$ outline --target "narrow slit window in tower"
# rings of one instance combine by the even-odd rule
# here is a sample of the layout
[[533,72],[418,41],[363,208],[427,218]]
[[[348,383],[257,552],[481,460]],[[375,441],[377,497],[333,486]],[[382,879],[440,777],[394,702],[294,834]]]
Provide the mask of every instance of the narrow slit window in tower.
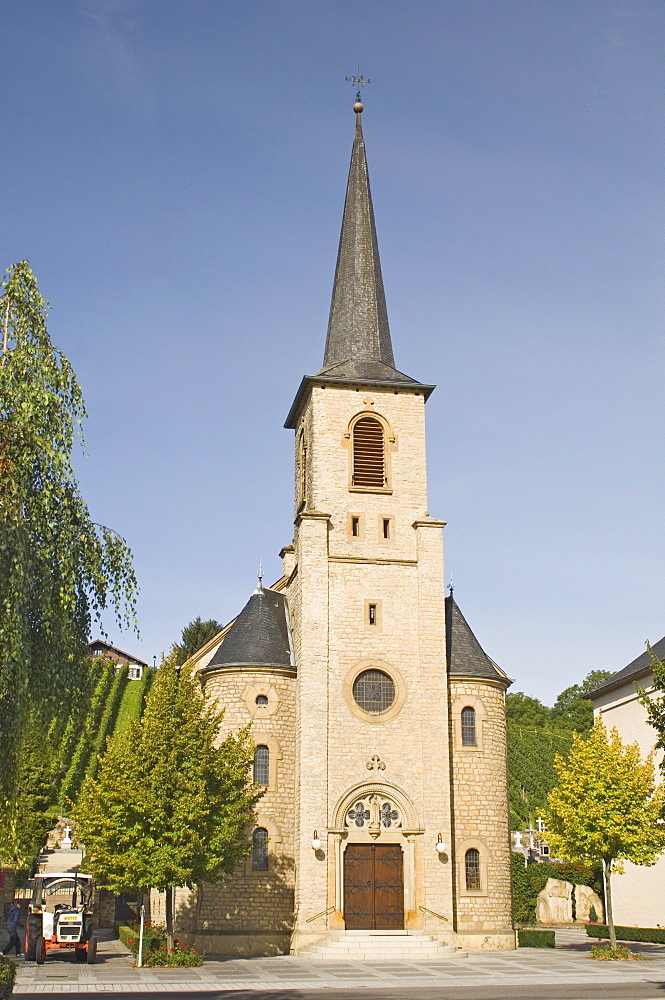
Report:
[[384,539],[390,539],[390,518],[384,518],[382,522],[382,530]]
[[466,889],[472,891],[481,889],[480,868],[480,855],[478,849],[472,848],[465,853],[465,869]]
[[354,516],[352,519],[352,537],[358,537],[360,533],[360,521],[359,517]]
[[252,838],[252,871],[268,871],[268,831],[264,828],[258,828],[254,830]]
[[369,603],[368,608],[368,621],[369,625],[377,625],[377,605]]
[[476,733],[476,714],[474,708],[468,706],[462,709],[461,716],[462,746],[477,746]]
[[265,745],[258,745],[255,750],[253,766],[253,781],[257,784],[268,786],[269,782],[269,748]]

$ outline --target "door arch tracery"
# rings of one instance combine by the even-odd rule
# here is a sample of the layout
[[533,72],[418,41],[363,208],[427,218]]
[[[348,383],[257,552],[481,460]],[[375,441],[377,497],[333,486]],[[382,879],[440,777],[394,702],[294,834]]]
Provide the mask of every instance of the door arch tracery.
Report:
[[362,782],[347,791],[337,802],[330,831],[334,836],[335,858],[335,909],[338,919],[350,929],[398,929],[404,927],[406,913],[415,910],[415,837],[423,832],[411,799],[400,789],[387,782]]

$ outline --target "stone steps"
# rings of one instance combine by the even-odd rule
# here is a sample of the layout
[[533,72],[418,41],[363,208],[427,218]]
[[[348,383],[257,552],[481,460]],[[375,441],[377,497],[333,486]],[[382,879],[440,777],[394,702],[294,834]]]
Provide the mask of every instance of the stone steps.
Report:
[[426,961],[467,957],[467,953],[450,946],[443,945],[428,935],[419,932],[401,931],[331,931],[328,937],[317,945],[311,947],[304,952],[307,956],[324,960],[393,961]]

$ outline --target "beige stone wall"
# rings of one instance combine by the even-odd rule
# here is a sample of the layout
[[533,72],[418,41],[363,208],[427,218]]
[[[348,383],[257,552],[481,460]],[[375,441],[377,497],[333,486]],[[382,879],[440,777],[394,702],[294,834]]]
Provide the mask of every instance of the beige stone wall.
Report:
[[[269,954],[287,950],[293,919],[293,868],[295,737],[295,675],[291,670],[244,669],[240,670],[221,670],[205,676],[205,690],[225,712],[220,740],[229,732],[235,732],[250,723],[254,742],[270,747],[270,779],[268,788],[257,806],[255,826],[264,827],[269,831],[269,872],[253,872],[250,859],[222,885],[204,885],[195,892],[180,888],[177,893],[177,928],[184,940],[195,941],[210,952],[236,954]],[[268,706],[256,706],[256,695],[268,696]],[[161,901],[154,900],[152,907],[163,905]],[[249,947],[247,937],[255,939]]]
[[[512,927],[508,802],[507,789],[505,701],[502,687],[478,680],[450,680],[450,689],[452,744],[457,914],[457,929],[462,935],[478,934],[483,938],[487,932]],[[481,890],[467,891],[464,866],[465,853],[472,847],[480,852],[481,876]],[[476,710],[477,747],[462,747],[460,713],[466,705]]]
[[[307,490],[297,507],[295,550],[297,569],[289,590],[298,666],[297,755],[298,775],[296,853],[298,873],[295,949],[302,948],[339,923],[341,914],[323,912],[337,905],[339,856],[350,839],[362,840],[366,833],[351,830],[336,834],[335,808],[346,793],[378,779],[388,791],[392,787],[411,803],[416,820],[408,836],[398,835],[405,854],[405,881],[411,878],[412,891],[406,905],[407,926],[423,927],[445,939],[453,934],[452,862],[435,851],[438,834],[450,843],[450,820],[442,535],[443,524],[428,517],[425,472],[424,397],[419,393],[315,388],[301,424],[307,445]],[[383,420],[389,461],[388,489],[368,491],[350,488],[350,423],[362,411]],[[371,665],[387,671],[395,682],[400,710],[373,719],[356,708],[351,692],[354,676]],[[321,853],[311,850],[313,830],[329,833]],[[376,754],[386,766],[379,773],[368,771],[367,762]],[[379,608],[377,625],[368,624],[367,603]],[[360,519],[360,535],[353,538],[349,522],[354,515]],[[390,519],[390,538],[383,538],[382,519]]]

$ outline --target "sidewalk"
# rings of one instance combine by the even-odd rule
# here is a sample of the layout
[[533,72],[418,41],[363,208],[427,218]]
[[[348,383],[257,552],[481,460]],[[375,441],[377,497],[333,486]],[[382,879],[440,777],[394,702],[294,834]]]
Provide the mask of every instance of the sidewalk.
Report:
[[631,944],[632,950],[644,956],[643,962],[599,963],[589,958],[591,943],[582,929],[557,930],[557,949],[522,949],[512,952],[470,954],[468,958],[421,962],[371,962],[340,961],[333,963],[292,956],[245,959],[207,958],[200,969],[137,969],[132,966],[132,956],[118,940],[100,941],[97,964],[91,966],[76,964],[73,956],[49,958],[42,967],[19,960],[15,996],[53,993],[175,992],[180,991],[217,992],[225,990],[320,989],[322,993],[331,988],[357,990],[359,982],[386,989],[398,987],[502,986],[582,984],[665,983],[665,946]]

